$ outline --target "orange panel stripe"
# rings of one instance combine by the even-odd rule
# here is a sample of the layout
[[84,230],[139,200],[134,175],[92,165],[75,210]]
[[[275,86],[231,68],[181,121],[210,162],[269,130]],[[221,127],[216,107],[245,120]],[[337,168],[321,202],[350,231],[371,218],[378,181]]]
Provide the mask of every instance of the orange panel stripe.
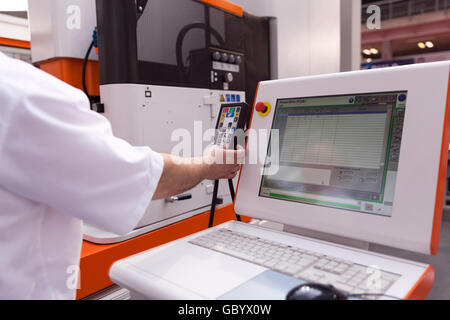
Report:
[[425,299],[432,288],[434,281],[434,270],[433,266],[429,266],[425,271],[421,277],[415,284],[407,294],[404,299],[405,300],[423,300]]
[[450,112],[450,75],[449,79],[447,95],[447,99],[444,122],[444,126],[442,143],[441,156],[439,168],[437,189],[436,196],[436,200],[434,217],[432,234],[431,241],[431,246],[430,250],[433,255],[437,255],[439,247],[440,233],[441,228],[442,214],[445,199],[446,189],[445,191],[446,186],[448,159],[450,140],[449,120]]
[[235,15],[242,17],[243,15],[243,9],[242,7],[227,0],[199,0],[199,1],[204,3],[215,7]]
[[[83,89],[82,84],[82,73],[83,61],[82,59],[68,58],[54,58],[56,59],[47,60],[40,63],[40,69],[81,90]],[[87,64],[86,73],[86,85],[90,95],[99,95],[100,82],[99,77],[99,71],[98,62],[89,60]]]
[[26,41],[8,38],[0,37],[0,45],[15,47],[30,49],[31,46],[29,41]]
[[[257,101],[258,93],[260,85],[260,82],[259,82],[256,89],[254,103],[253,107],[251,111],[251,116],[248,129],[250,129],[252,124],[254,113],[255,115],[255,108]],[[236,190],[235,196],[235,200],[233,204],[233,208],[234,208],[238,193],[241,175],[242,173],[242,167],[244,166],[241,166],[241,170],[239,176],[237,185]],[[249,139],[247,139],[245,147],[245,150],[247,150],[248,140]]]

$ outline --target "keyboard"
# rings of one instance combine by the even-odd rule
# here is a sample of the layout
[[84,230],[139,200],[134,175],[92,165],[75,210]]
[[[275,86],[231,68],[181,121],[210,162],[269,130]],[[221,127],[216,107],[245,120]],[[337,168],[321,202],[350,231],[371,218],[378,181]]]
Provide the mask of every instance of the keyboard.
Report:
[[347,260],[306,250],[246,234],[225,229],[218,229],[189,241],[189,243],[246,261],[255,264],[310,282],[331,285],[349,295],[364,294],[368,297],[372,294],[374,299],[381,297],[400,277],[400,275],[376,269]]

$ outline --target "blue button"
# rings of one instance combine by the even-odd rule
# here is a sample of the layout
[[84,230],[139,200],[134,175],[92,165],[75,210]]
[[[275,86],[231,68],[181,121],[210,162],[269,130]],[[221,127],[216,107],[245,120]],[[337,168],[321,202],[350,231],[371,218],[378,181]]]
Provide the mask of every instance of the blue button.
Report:
[[236,97],[236,101],[239,102],[241,101],[241,99],[240,95],[237,95]]
[[232,102],[236,102],[236,95],[231,95],[231,100]]
[[406,99],[406,95],[405,94],[401,94],[398,98],[398,99],[400,102],[404,102]]
[[226,100],[227,102],[231,102],[231,98],[230,94],[227,94],[226,96]]

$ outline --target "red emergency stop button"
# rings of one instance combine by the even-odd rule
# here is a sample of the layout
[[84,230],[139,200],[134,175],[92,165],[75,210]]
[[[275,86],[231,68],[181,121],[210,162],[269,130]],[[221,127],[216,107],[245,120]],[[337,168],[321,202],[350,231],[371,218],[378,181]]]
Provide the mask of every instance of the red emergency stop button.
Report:
[[263,102],[259,102],[258,104],[257,102],[255,109],[257,112],[261,112],[261,113],[265,112],[267,108]]
[[270,112],[271,110],[271,106],[269,103],[259,102],[258,102],[255,107],[256,113],[257,111],[259,115],[265,117],[263,116],[267,116]]

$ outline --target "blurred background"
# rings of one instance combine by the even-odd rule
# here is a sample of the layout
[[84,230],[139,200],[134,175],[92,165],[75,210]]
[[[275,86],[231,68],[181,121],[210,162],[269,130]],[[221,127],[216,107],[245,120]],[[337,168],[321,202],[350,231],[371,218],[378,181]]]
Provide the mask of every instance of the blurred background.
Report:
[[[366,0],[361,0],[361,68],[366,69],[416,63],[446,60],[450,59],[450,18],[449,14],[450,0],[384,0],[380,1]],[[0,37],[13,38],[25,41],[30,41],[27,17],[27,0],[6,1],[0,0]],[[381,10],[381,29],[370,30],[367,26],[367,21],[371,14],[366,11],[372,5],[377,5]],[[29,49],[19,49],[1,45],[0,50],[5,53],[27,61],[31,61],[31,54]]]
[[[363,69],[379,67],[446,60],[450,59],[450,20],[449,13],[450,1],[446,0],[390,0],[378,1],[362,0],[362,11],[361,20],[362,24],[361,41],[361,57]],[[366,12],[370,5],[378,5],[381,9],[381,18],[382,28],[378,30],[368,30],[366,22],[370,14]]]

